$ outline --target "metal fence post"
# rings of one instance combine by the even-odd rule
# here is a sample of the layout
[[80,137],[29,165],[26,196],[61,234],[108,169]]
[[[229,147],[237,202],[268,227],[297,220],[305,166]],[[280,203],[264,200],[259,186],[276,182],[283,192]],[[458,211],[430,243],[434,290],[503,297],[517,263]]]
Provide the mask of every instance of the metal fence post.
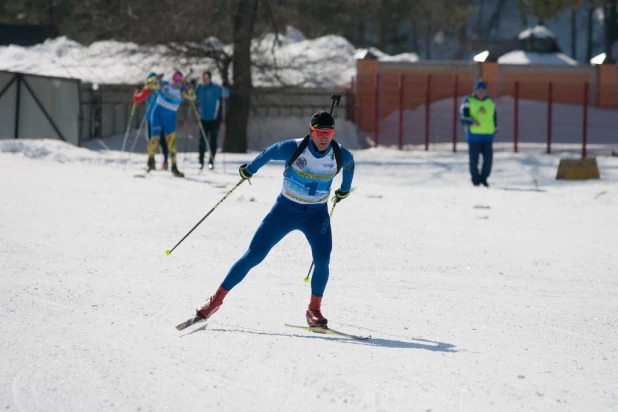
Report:
[[379,102],[380,96],[380,73],[376,73],[375,77],[374,94],[374,105],[375,109],[374,118],[374,147],[377,147],[379,143],[379,132],[380,110],[380,106]]
[[547,129],[547,146],[546,153],[549,154],[551,153],[552,127],[552,117],[553,95],[553,82],[550,81],[548,87],[548,94]]
[[518,152],[518,130],[519,110],[519,105],[518,107],[519,99],[519,82],[517,81],[515,82],[514,99],[514,152]]
[[431,75],[427,75],[426,87],[425,106],[426,107],[425,114],[425,150],[428,151],[429,143],[430,118],[430,102],[431,80]]
[[20,96],[21,88],[22,76],[19,72],[16,76],[17,83],[16,84],[16,93],[15,114],[14,137],[16,140],[19,136],[19,128],[20,106]]
[[587,143],[587,132],[588,110],[588,100],[589,84],[587,81],[584,85],[583,108],[583,119],[582,142],[582,158],[585,158],[587,153],[586,149]]
[[402,150],[403,144],[403,123],[404,89],[404,75],[402,72],[399,79],[399,105],[398,134],[398,146],[399,150]]
[[452,138],[453,149],[452,147],[453,152],[456,152],[457,134],[458,113],[458,109],[457,105],[458,101],[458,75],[454,75],[453,82],[453,118],[452,131],[453,135]]

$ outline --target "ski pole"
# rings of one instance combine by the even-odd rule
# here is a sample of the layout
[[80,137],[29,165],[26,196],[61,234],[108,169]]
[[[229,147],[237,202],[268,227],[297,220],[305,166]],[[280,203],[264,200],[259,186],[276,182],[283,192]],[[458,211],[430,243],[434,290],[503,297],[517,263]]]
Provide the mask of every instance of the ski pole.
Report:
[[134,102],[133,102],[130,114],[130,118],[129,119],[124,137],[121,151],[123,151],[124,152],[130,130],[131,125],[137,106],[138,105]]
[[[155,99],[153,99],[147,106],[146,104],[145,113],[138,129],[135,135],[131,150],[129,153],[127,160],[123,169],[125,168],[127,163],[129,162],[131,154],[134,152],[137,141],[140,134],[145,124],[147,116],[151,106],[154,104]],[[149,140],[150,136],[148,136],[148,133],[146,129],[145,132],[146,145],[148,145]],[[161,149],[159,146],[160,151],[161,153]]]
[[132,145],[131,150],[128,154],[127,160],[126,161],[123,167],[123,171],[125,169],[135,148],[138,138],[145,123],[146,119],[146,114],[145,114],[139,127],[137,131],[134,139]]
[[203,138],[205,142],[210,155],[210,157],[209,162],[211,158],[212,160],[212,151],[209,143],[207,137],[206,139],[206,134],[200,119],[199,114],[196,107],[195,102],[191,102],[192,107],[195,115],[196,116],[196,120],[199,126],[199,128],[201,132],[202,138]]
[[247,179],[242,178],[216,205],[189,231],[171,250],[166,250],[164,254],[169,255],[192,233],[219,205],[231,194],[231,193]]
[[187,152],[189,136],[189,127],[190,113],[190,109],[188,105],[187,107],[187,112],[185,122],[185,137],[184,152],[183,161],[182,165],[184,170],[184,168],[187,156]]
[[332,115],[335,105],[339,106],[341,97],[341,95],[337,94],[333,94],[332,93],[331,98],[333,101],[331,107],[330,114]]
[[[304,282],[307,283],[310,281],[310,275],[312,270],[314,266],[314,262],[312,261],[310,268],[306,277],[304,278]],[[334,202],[330,212],[329,214],[329,218],[332,217],[335,207],[337,203],[335,202]]]
[[131,146],[131,152],[130,150],[128,157],[127,155],[127,160],[124,164],[123,170],[127,165],[127,162],[128,164],[130,159],[131,161],[131,155],[135,149],[135,145],[137,144],[137,139],[142,132],[142,128],[144,127],[144,123],[146,123],[146,116],[144,113],[144,117],[143,117],[138,129],[137,128],[137,133],[135,133],[135,139],[133,139],[133,143]]
[[[330,112],[331,116],[332,115],[335,105],[339,106],[341,95],[337,94],[332,94],[331,96],[332,102]],[[310,275],[312,270],[314,266],[314,262],[312,261],[310,268],[307,275],[304,279],[304,282],[307,283],[310,281]],[[329,218],[332,217],[337,202],[334,202],[330,212],[329,214]]]
[[226,107],[225,103],[226,99],[222,97],[222,128],[221,126],[222,134],[222,140],[221,145],[223,160],[223,172],[225,175],[226,171],[226,164],[225,147],[224,149],[227,131],[226,116]]

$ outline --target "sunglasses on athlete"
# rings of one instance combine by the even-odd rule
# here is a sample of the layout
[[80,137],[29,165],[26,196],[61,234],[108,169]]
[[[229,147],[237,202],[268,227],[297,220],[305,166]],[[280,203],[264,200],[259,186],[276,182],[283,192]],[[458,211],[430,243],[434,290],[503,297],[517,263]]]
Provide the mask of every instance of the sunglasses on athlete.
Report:
[[312,132],[313,132],[315,136],[320,138],[323,137],[331,138],[333,137],[335,133],[335,128],[323,129],[316,128],[311,125],[310,128]]

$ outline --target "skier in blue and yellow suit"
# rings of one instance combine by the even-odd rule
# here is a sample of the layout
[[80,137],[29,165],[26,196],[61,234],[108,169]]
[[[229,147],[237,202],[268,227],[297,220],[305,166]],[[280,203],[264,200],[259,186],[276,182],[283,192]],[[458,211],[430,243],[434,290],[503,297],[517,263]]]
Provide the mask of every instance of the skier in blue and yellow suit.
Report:
[[[311,284],[311,299],[306,315],[307,323],[313,327],[327,328],[327,319],[321,314],[321,301],[329,276],[329,265],[332,246],[332,235],[328,210],[328,203],[333,179],[338,172],[337,157],[339,151],[341,159],[342,177],[341,188],[336,190],[333,199],[335,203],[349,196],[354,172],[354,162],[352,154],[346,149],[342,147],[333,148],[332,139],[335,133],[335,123],[333,118],[327,111],[315,113],[310,122],[309,140],[305,149],[299,154],[294,162],[285,168],[282,190],[271,210],[259,226],[245,254],[233,265],[216,293],[197,309],[197,316],[207,319],[219,309],[227,293],[245,278],[248,272],[265,258],[271,249],[285,236],[293,230],[299,230],[304,233],[311,247],[315,267]],[[250,163],[241,166],[239,172],[242,178],[249,179],[263,166],[271,160],[282,160],[289,161],[296,153],[304,139],[282,141],[268,147]]]
[[176,128],[176,114],[179,107],[183,100],[187,99],[191,101],[195,101],[195,95],[193,91],[183,85],[183,75],[179,72],[175,72],[171,82],[163,81],[159,81],[150,86],[160,89],[158,94],[154,103],[155,106],[149,114],[149,121],[151,125],[151,135],[148,147],[148,170],[153,170],[155,167],[154,155],[159,143],[160,136],[164,134],[171,157],[172,165],[171,171],[175,176],[184,177],[184,174],[179,171],[177,167]]
[[[160,90],[158,83],[160,76],[153,72],[148,75],[146,82],[145,87],[136,89],[133,96],[133,103],[138,104],[145,101],[146,111],[147,109],[146,117],[148,128],[148,138],[152,136],[150,120],[151,114],[155,107],[154,103]],[[161,150],[164,158],[162,166],[162,169],[168,170],[168,149],[166,139],[160,140]]]

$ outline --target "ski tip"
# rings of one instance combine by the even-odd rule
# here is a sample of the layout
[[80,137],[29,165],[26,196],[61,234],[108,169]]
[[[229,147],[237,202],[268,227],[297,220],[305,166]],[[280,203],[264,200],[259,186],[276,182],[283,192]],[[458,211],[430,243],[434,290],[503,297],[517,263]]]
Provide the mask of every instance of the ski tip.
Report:
[[195,324],[204,322],[206,320],[196,314],[192,317],[188,319],[175,327],[179,331],[181,331]]
[[167,250],[166,249],[165,254],[169,256],[171,254],[171,250]]
[[187,328],[195,323],[194,318],[190,318],[192,319],[189,319],[176,326],[177,331],[181,331]]

